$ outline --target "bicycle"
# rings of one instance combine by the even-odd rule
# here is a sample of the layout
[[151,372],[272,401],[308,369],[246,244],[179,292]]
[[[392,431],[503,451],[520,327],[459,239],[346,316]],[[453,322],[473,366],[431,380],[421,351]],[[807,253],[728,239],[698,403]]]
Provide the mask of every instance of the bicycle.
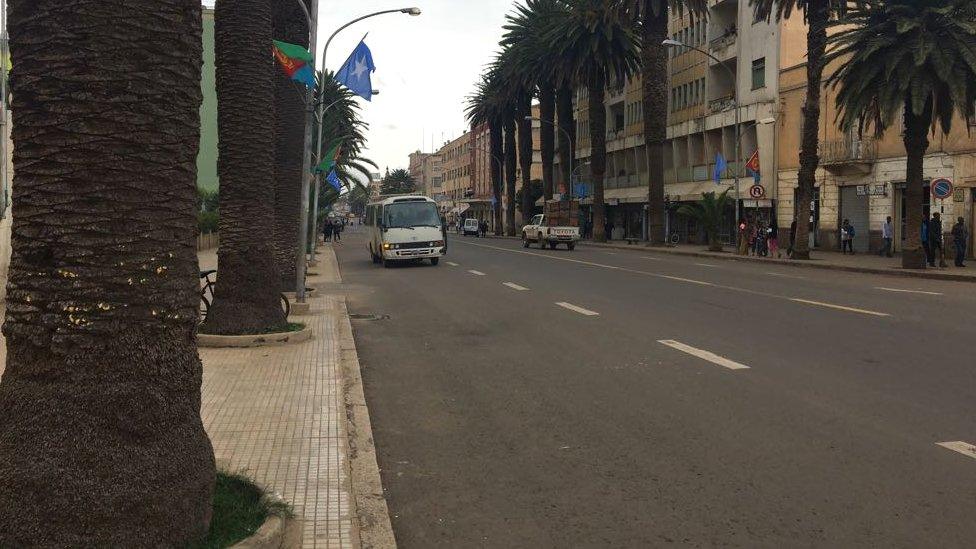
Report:
[[[200,278],[203,282],[200,292],[201,301],[200,308],[200,324],[205,321],[213,302],[216,283],[215,276],[218,270],[212,269],[208,270],[200,271]],[[290,304],[288,298],[284,293],[280,293],[280,297],[282,304],[282,309],[287,319],[290,313]]]
[[680,235],[676,232],[669,234],[666,243],[666,247],[676,247],[680,241]]

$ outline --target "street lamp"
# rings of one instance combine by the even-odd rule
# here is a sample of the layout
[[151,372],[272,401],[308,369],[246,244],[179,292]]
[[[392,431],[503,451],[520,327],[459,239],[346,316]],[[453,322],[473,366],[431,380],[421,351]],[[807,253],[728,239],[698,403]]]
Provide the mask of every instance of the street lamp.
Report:
[[[310,235],[308,231],[310,191],[315,175],[311,173],[313,125],[316,118],[322,120],[324,111],[322,105],[325,86],[324,87],[324,74],[318,85],[318,90],[306,89],[306,107],[301,200],[298,253],[296,259],[296,298],[299,303],[304,303],[306,299],[305,281],[307,264],[306,259],[306,251]],[[402,13],[417,17],[421,12],[418,7],[405,8],[379,11],[359,17],[343,25],[331,34],[323,49],[321,58],[324,72],[328,47],[337,34],[351,25],[368,18],[391,13]],[[311,13],[306,7],[303,0],[298,0],[306,17],[309,29],[309,50],[312,56],[311,66],[315,66],[315,61],[318,0],[313,0]],[[321,130],[317,138],[316,157],[321,157]]]
[[568,131],[556,124],[550,121],[531,116],[525,116],[525,120],[530,121],[538,121],[549,125],[565,134],[566,141],[570,149],[569,157],[567,160],[571,175],[570,180],[568,183],[570,199],[573,197],[572,185],[573,163],[573,157],[576,153],[572,149],[572,140]]
[[735,159],[736,163],[735,186],[735,192],[736,196],[735,205],[735,210],[736,224],[740,218],[740,199],[739,164],[741,160],[740,142],[741,138],[739,103],[739,88],[737,74],[732,72],[723,62],[713,55],[702,49],[677,40],[670,39],[666,39],[662,42],[662,46],[672,48],[685,48],[697,51],[705,55],[713,60],[725,70],[731,77],[734,89],[735,129]]

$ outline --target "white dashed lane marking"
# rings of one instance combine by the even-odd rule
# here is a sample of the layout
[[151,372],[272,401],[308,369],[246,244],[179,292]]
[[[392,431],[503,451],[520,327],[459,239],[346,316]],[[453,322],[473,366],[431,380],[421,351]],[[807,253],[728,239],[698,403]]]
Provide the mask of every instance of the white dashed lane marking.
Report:
[[474,275],[481,276],[486,276],[486,274],[480,271],[474,270],[468,270],[468,272]]
[[447,264],[448,265],[453,267],[457,267],[460,265],[457,263],[448,261]]
[[517,291],[527,291],[530,289],[511,282],[504,282],[503,285]]
[[967,442],[959,441],[953,441],[949,442],[943,442],[935,443],[939,446],[962,454],[974,459],[976,459],[976,446]]
[[890,316],[889,314],[868,310],[827,303],[803,299],[797,298],[790,298],[790,301],[839,310],[868,315],[880,317],[886,317]]
[[720,356],[708,351],[696,348],[674,340],[659,340],[659,343],[667,346],[728,369],[734,370],[749,369],[750,367]]
[[781,273],[773,272],[767,272],[766,274],[770,276],[785,278],[796,279],[801,279],[799,280],[805,279],[805,277],[794,275],[790,275]]
[[927,291],[904,289],[893,288],[883,287],[876,287],[875,289],[884,291],[902,293],[909,293],[926,295],[939,296],[944,295],[943,293]]
[[555,304],[568,310],[576,312],[585,316],[599,316],[599,313],[565,302],[558,302]]
[[697,266],[712,268],[718,268],[718,266],[713,264],[701,263],[695,263],[696,267]]

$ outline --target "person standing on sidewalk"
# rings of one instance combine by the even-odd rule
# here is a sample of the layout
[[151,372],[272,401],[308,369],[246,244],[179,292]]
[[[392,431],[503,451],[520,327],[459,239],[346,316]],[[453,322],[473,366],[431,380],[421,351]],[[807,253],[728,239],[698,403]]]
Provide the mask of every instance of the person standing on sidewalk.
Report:
[[323,225],[323,233],[325,242],[331,242],[333,233],[333,226],[330,220],[326,220]]
[[953,241],[955,252],[955,266],[960,267],[965,267],[964,261],[966,252],[967,234],[963,216],[957,217],[957,223],[952,228],[951,233],[953,237]]
[[745,218],[740,218],[738,228],[738,255],[747,255],[749,246],[748,237],[748,225]]
[[931,252],[929,241],[929,233],[930,217],[928,213],[924,213],[921,225],[921,240],[925,254],[927,263],[934,268],[934,259]]
[[892,257],[893,227],[892,222],[892,218],[888,216],[882,226],[882,234],[883,244],[881,249],[879,252],[879,256]]
[[942,240],[942,231],[941,216],[939,212],[932,214],[932,218],[929,224],[928,233],[930,253],[930,260],[929,265],[935,268],[935,259],[939,259],[940,267],[944,268],[947,267],[944,258],[944,250]]
[[846,254],[849,249],[852,256],[854,253],[853,247],[854,229],[848,219],[844,219],[842,224],[841,231],[842,254]]
[[792,259],[795,245],[797,226],[797,220],[795,217],[792,222],[790,227],[789,246],[787,250],[787,257]]
[[333,225],[333,233],[334,241],[337,243],[341,241],[341,233],[343,229],[343,225],[341,221],[336,220]]

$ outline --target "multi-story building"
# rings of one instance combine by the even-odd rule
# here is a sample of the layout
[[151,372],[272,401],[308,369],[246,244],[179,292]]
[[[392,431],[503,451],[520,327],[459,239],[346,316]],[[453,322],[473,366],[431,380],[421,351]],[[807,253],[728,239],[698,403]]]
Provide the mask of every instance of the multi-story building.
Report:
[[416,183],[418,192],[432,198],[436,198],[443,195],[443,173],[442,158],[439,153],[424,153],[420,151],[409,154],[409,173]]
[[382,174],[378,172],[375,172],[371,174],[370,180],[368,184],[369,194],[370,200],[375,199],[381,195],[382,180],[383,178]]
[[472,198],[475,192],[472,187],[471,166],[472,161],[471,148],[471,133],[466,131],[459,137],[443,145],[437,153],[441,157],[442,177],[443,175],[442,194],[447,195],[442,205],[448,209],[448,214],[453,218],[463,215],[470,206],[462,201]]

